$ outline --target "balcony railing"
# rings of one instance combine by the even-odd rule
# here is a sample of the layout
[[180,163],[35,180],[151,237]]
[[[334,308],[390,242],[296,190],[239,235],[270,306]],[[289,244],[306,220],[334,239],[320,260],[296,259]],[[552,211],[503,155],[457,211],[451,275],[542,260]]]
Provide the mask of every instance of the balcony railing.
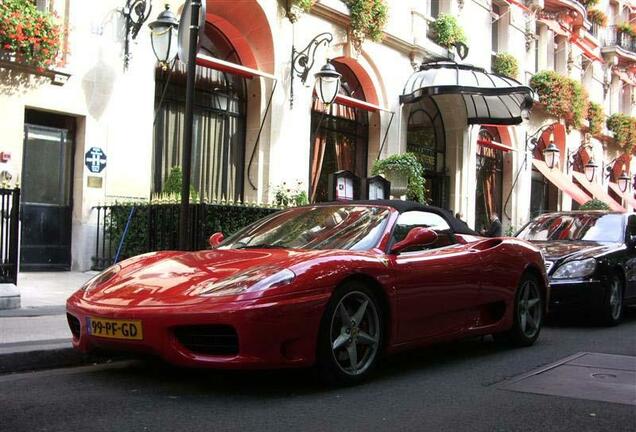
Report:
[[609,47],[613,46],[617,46],[625,50],[630,51],[636,53],[636,38],[628,34],[621,31],[615,26],[610,26],[606,29],[605,36],[604,46]]
[[598,40],[599,36],[600,25],[594,22],[592,22],[590,33],[596,38],[597,38]]

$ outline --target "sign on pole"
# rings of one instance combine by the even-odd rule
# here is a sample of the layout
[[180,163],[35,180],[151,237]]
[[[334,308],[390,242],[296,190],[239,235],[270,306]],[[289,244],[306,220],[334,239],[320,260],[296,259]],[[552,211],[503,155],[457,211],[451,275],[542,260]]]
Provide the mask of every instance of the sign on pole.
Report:
[[[191,19],[191,14],[192,8],[191,6],[192,0],[186,0],[179,20],[178,37],[178,58],[183,64],[187,64],[188,62],[190,50],[189,43],[190,45]],[[206,20],[206,0],[196,0],[200,3],[199,22],[199,30],[204,28]],[[198,52],[200,42],[200,38],[197,38],[197,47],[195,52]]]

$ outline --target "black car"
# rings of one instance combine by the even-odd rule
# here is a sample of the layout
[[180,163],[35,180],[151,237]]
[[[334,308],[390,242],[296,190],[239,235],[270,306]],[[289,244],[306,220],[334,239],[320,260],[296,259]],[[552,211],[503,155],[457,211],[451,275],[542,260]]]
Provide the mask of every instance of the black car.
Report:
[[551,287],[550,312],[560,312],[566,310],[589,311],[605,324],[614,325],[621,321],[624,305],[636,302],[636,214],[600,211],[573,211],[544,214],[531,221],[518,233],[517,237],[532,242],[543,250],[546,267]]

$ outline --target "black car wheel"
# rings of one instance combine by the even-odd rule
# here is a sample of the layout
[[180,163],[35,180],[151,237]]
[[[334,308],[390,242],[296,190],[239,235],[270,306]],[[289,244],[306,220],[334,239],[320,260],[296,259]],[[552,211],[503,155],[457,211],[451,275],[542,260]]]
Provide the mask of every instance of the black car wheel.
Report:
[[318,345],[318,365],[322,378],[330,383],[349,385],[359,383],[369,376],[377,363],[383,344],[383,336],[384,324],[382,311],[374,293],[360,282],[350,282],[340,287],[330,300],[322,319]]
[[543,324],[544,312],[543,300],[537,278],[531,275],[524,275],[520,282],[515,295],[513,324],[510,330],[502,333],[494,334],[495,340],[511,344],[517,346],[529,346],[533,344],[538,337]]
[[612,275],[609,279],[606,290],[604,301],[599,310],[598,313],[600,320],[603,324],[611,326],[616,325],[621,321],[623,314],[623,282],[619,275]]

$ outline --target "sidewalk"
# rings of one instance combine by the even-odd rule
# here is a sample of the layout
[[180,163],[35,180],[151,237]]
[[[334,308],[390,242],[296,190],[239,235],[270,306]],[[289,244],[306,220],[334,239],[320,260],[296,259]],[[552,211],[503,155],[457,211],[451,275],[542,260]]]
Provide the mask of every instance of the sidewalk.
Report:
[[75,363],[84,357],[73,352],[71,346],[71,334],[66,320],[65,305],[66,299],[97,272],[33,272],[31,273],[20,273],[18,277],[18,287],[20,292],[22,309],[0,310],[0,374],[15,371],[61,366]]

